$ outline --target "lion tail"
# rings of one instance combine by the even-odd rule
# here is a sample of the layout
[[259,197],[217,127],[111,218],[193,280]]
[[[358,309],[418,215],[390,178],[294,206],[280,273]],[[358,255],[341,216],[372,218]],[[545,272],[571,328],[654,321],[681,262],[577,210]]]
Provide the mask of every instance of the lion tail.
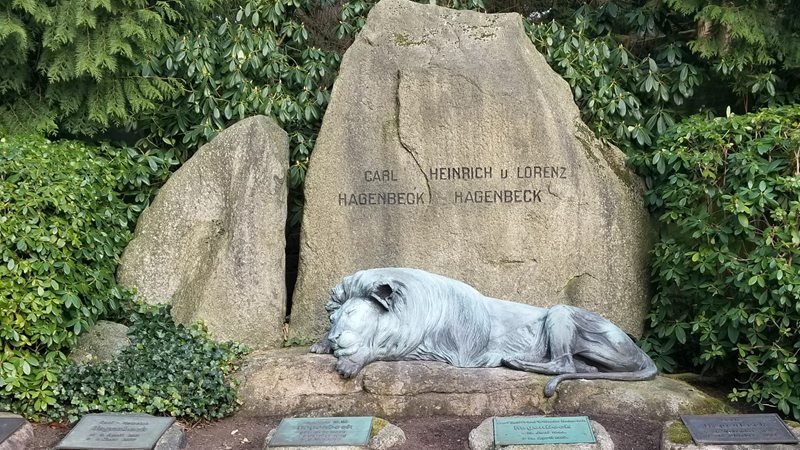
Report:
[[648,361],[648,364],[641,370],[630,372],[600,372],[578,373],[571,373],[561,374],[554,377],[547,383],[544,389],[544,396],[549,397],[553,396],[559,383],[564,380],[577,379],[586,379],[590,380],[601,379],[620,381],[641,381],[653,379],[657,373],[657,368],[652,361]]

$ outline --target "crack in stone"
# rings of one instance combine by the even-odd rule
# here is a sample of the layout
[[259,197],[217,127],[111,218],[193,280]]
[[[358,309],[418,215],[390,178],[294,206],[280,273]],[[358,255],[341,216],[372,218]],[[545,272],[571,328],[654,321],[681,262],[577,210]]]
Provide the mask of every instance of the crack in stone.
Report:
[[559,199],[560,199],[560,196],[555,193],[551,190],[551,184],[548,184],[547,186],[547,190],[549,194]]
[[555,292],[558,293],[563,292],[573,281],[581,277],[586,276],[587,276],[597,281],[602,281],[590,273],[586,272],[583,272],[583,273],[570,277],[570,279],[559,289]]
[[518,259],[504,258],[500,259],[492,260],[488,261],[493,264],[503,265],[512,264],[524,264],[530,262],[536,263],[537,261],[534,257],[529,260]]
[[457,39],[457,44],[462,54],[464,54],[465,53],[463,45],[461,38],[461,34],[460,31],[455,29],[455,24],[450,24],[451,31],[454,33]]
[[398,69],[397,74],[396,108],[396,124],[398,141],[401,146],[412,158],[426,182],[426,186],[428,194],[428,202],[430,205],[432,198],[432,189],[428,177],[417,158],[416,153],[403,142],[403,140],[400,129],[400,106],[401,108],[400,99],[400,82],[401,74]]

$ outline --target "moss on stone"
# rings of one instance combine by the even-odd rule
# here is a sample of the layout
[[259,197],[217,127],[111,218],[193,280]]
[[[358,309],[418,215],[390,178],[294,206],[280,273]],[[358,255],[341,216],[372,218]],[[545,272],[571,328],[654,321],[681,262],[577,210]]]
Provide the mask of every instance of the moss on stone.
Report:
[[413,40],[407,35],[403,33],[395,33],[394,38],[395,43],[400,46],[422,45],[426,42],[423,38],[417,41]]
[[678,444],[688,444],[692,442],[691,435],[688,430],[685,426],[681,421],[675,421],[667,428],[666,432],[668,441]]
[[284,341],[283,347],[298,347],[309,346],[317,342],[318,338],[303,336],[298,336]]
[[681,372],[683,373],[662,374],[662,376],[687,383],[696,386],[714,386],[720,384],[720,379],[717,377],[704,376],[696,373],[688,372]]
[[463,30],[467,31],[470,37],[472,37],[478,40],[488,40],[488,39],[496,36],[496,28],[491,27],[487,25],[464,25]]
[[374,438],[379,432],[390,423],[386,420],[378,417],[374,417],[372,423],[372,427],[371,431],[370,438]]
[[684,411],[681,411],[682,414],[705,415],[714,414],[733,414],[737,412],[731,406],[716,398],[709,396],[706,393],[703,400],[698,402],[693,402],[691,406]]
[[576,131],[575,136],[578,141],[582,144],[585,153],[587,157],[599,166],[601,165],[601,161],[597,157],[592,150],[592,142],[595,138],[594,135],[588,127],[580,121],[576,121],[575,126]]
[[397,134],[398,130],[397,129],[396,120],[391,118],[384,121],[382,125],[382,135],[384,143],[387,142],[391,142],[397,139]]
[[789,428],[800,428],[800,422],[789,420],[784,420],[784,421]]
[[585,150],[585,154],[597,164],[602,165],[601,161],[594,153],[592,149],[596,146],[603,155],[607,165],[628,188],[635,191],[639,189],[638,184],[634,179],[632,172],[629,170],[624,161],[620,159],[611,146],[598,141],[593,132],[582,121],[577,120],[575,124],[576,132],[575,136],[583,145]]

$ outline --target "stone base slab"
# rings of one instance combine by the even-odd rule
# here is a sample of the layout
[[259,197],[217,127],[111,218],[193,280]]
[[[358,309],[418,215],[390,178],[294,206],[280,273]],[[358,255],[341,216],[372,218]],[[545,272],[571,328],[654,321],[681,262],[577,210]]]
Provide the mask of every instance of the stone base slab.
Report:
[[551,377],[503,368],[464,369],[437,362],[408,361],[402,362],[376,362],[368,365],[354,379],[342,379],[335,370],[336,359],[331,355],[308,354],[305,347],[257,352],[250,355],[236,375],[240,382],[241,413],[252,416],[290,415],[323,416],[338,415],[395,417],[447,415],[468,416],[499,416],[545,414],[621,414],[634,412],[644,418],[663,421],[677,419],[680,414],[710,414],[730,412],[726,405],[683,382],[664,377],[638,382],[623,382],[603,380],[568,380],[559,385],[556,396],[548,399],[543,396],[543,387]]

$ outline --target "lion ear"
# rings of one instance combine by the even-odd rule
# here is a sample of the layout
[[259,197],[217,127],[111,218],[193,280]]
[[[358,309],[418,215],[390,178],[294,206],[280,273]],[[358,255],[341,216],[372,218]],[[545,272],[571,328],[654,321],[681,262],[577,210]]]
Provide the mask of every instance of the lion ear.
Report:
[[374,286],[371,293],[370,292],[370,297],[384,307],[387,311],[391,309],[392,304],[394,300],[394,290],[391,285],[386,283],[382,283]]

